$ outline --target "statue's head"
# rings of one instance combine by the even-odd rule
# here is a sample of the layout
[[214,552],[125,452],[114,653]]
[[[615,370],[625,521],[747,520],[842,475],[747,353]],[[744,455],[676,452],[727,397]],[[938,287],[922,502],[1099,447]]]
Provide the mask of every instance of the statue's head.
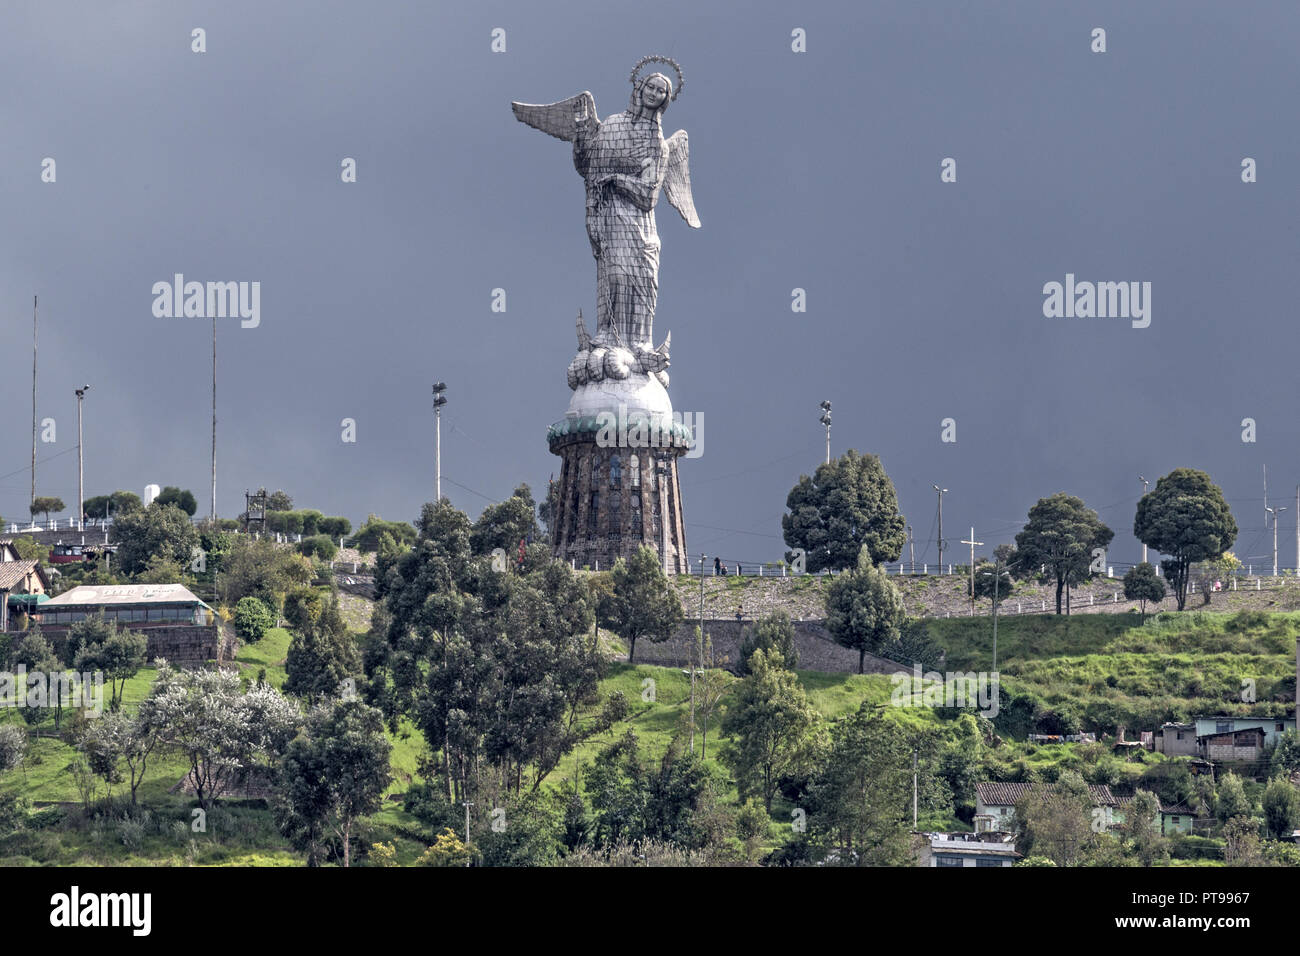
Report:
[[[629,77],[633,90],[630,98],[629,109],[632,113],[643,112],[659,118],[666,109],[669,102],[677,98],[684,84],[684,80],[680,66],[669,57],[655,55],[642,58],[633,69]],[[649,63],[663,63],[672,67],[676,73],[677,81],[675,86],[664,73],[656,72],[641,76],[639,71]]]
[[657,72],[644,77],[634,88],[630,106],[634,111],[640,109],[648,113],[662,115],[671,99],[672,86],[667,76]]

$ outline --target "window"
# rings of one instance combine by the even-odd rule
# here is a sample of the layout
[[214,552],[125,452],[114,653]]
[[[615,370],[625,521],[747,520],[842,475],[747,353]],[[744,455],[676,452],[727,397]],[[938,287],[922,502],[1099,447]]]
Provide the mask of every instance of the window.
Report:
[[639,489],[641,484],[640,467],[640,462],[637,455],[632,455],[629,460],[630,484],[632,489]]
[[1005,864],[1002,859],[994,857],[976,857],[976,867],[1001,867]]
[[600,497],[599,492],[591,492],[588,516],[588,533],[593,535],[597,532],[598,524],[598,517],[600,505]]
[[963,859],[959,856],[940,854],[936,854],[934,858],[936,867],[963,867]]
[[1216,722],[1216,733],[1231,733],[1233,729],[1232,722],[1224,722]]
[[610,499],[609,508],[609,515],[608,536],[612,538],[617,537],[621,534],[621,496],[618,494],[612,494]]
[[621,458],[618,454],[614,454],[610,459],[609,480],[610,488],[617,489],[621,487]]

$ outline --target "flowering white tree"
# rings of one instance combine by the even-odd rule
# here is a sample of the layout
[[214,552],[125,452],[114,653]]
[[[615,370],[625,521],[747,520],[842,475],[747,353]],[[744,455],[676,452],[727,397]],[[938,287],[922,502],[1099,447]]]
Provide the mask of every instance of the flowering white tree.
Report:
[[158,676],[148,696],[141,704],[137,718],[158,737],[164,748],[185,756],[190,764],[189,776],[201,806],[206,810],[238,773],[260,759],[270,764],[296,732],[300,717],[297,706],[268,686],[258,684],[245,695],[237,673],[219,669],[177,670],[158,660]]

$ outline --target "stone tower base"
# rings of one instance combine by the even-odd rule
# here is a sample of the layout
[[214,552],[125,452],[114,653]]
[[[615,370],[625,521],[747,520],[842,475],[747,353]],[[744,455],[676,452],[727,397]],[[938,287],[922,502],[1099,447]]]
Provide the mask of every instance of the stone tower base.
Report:
[[554,522],[553,551],[555,557],[581,568],[608,570],[618,557],[631,558],[643,544],[657,552],[667,574],[690,574],[686,548],[677,459],[688,450],[688,442],[681,434],[663,435],[664,443],[649,447],[605,446],[597,441],[598,431],[592,419],[569,420],[553,427],[548,434],[551,452],[562,458],[559,499]]

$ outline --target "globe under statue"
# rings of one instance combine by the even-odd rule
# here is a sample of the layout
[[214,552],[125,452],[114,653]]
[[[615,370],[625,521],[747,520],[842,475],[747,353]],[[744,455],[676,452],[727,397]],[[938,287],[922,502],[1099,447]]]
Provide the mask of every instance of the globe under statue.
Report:
[[[554,555],[578,566],[604,567],[646,545],[657,550],[668,572],[688,573],[676,459],[690,448],[691,431],[675,419],[667,391],[670,335],[657,348],[652,341],[657,300],[660,244],[654,211],[661,192],[692,228],[700,227],[691,192],[688,136],[683,129],[664,139],[661,116],[683,89],[680,67],[666,56],[643,57],[629,75],[632,88],[628,110],[599,120],[590,91],[544,106],[513,102],[514,115],[522,122],[572,144],[574,165],[585,184],[585,225],[596,267],[597,317],[595,334],[589,334],[579,311],[577,323],[578,352],[568,366],[567,381],[573,392],[565,418],[547,430],[551,451],[563,459],[558,506],[552,519]],[[659,72],[642,72],[653,62],[672,67],[674,80]]]

